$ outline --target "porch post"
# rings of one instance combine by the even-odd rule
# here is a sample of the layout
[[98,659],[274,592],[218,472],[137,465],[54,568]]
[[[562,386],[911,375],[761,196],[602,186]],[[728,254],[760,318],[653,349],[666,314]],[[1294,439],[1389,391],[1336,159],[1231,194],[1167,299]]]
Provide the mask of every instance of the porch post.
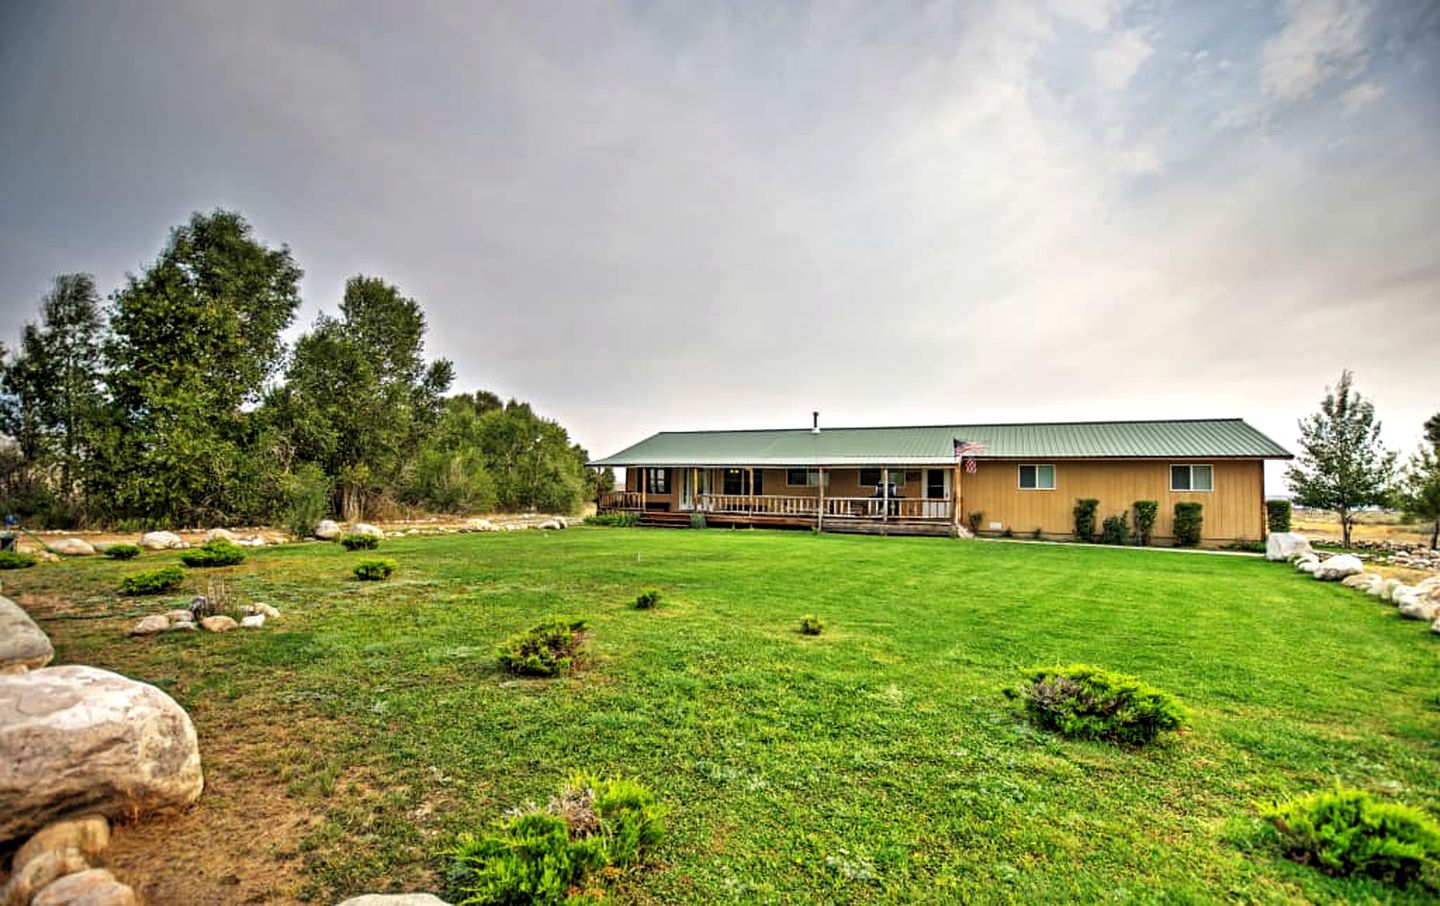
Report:
[[890,470],[888,466],[882,466],[882,521],[888,521],[889,485],[889,476]]
[[646,511],[646,496],[648,480],[648,470],[642,467],[638,474],[638,479],[640,487],[640,499],[641,505],[640,509],[642,513]]
[[817,518],[817,531],[823,531],[823,520],[825,505],[825,469],[821,466],[818,470],[818,495]]
[[951,493],[952,519],[952,535],[959,538],[961,522],[960,485],[962,469],[960,461],[958,459],[953,468],[953,473]]
[[691,495],[692,511],[701,511],[701,505],[700,494],[698,484],[698,479],[699,469],[696,467],[691,467]]
[[746,467],[747,479],[748,505],[749,512],[753,525],[754,505],[754,467]]

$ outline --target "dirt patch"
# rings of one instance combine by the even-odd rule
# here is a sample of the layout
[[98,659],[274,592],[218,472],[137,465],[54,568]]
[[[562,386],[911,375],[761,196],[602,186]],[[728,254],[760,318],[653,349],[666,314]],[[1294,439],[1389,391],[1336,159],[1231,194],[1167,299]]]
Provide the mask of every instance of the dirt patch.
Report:
[[274,763],[287,743],[293,743],[305,726],[257,726],[253,718],[240,716],[227,719],[200,708],[192,714],[200,737],[206,784],[202,798],[184,815],[116,825],[106,861],[113,872],[151,904],[188,903],[298,903],[303,870],[299,847],[307,832],[323,820],[321,812],[287,795],[286,786],[274,773]]

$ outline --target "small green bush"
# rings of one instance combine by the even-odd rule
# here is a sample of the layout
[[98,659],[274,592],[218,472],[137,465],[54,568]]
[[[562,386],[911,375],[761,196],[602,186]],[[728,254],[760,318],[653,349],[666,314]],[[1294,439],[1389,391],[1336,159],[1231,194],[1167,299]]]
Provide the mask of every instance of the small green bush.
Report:
[[386,559],[367,559],[362,561],[354,567],[353,572],[357,579],[364,581],[381,581],[391,576],[399,566],[394,560]]
[[588,873],[609,866],[622,867],[639,862],[645,851],[663,839],[665,809],[646,787],[626,778],[600,779],[586,773],[574,776],[543,809],[533,808],[500,821],[496,832],[484,835],[461,834],[452,855],[449,884],[461,904],[556,904],[574,902],[572,891],[584,884]]
[[1203,522],[1203,504],[1196,502],[1177,502],[1174,507],[1174,537],[1176,546],[1196,546],[1200,541]]
[[110,546],[104,552],[104,556],[110,559],[117,560],[129,560],[134,559],[140,555],[141,549],[138,545],[126,543],[118,543]]
[[1159,502],[1154,500],[1139,500],[1132,503],[1134,515],[1134,539],[1136,544],[1142,546],[1150,546],[1152,539],[1154,526],[1158,516]]
[[1267,550],[1266,542],[1250,540],[1234,541],[1224,546],[1226,550],[1229,550],[1264,554]]
[[34,555],[16,551],[0,551],[0,570],[19,569],[32,567],[36,565],[38,561]]
[[1118,545],[1127,545],[1129,541],[1129,514],[1127,513],[1107,517],[1103,520],[1100,540],[1101,544]]
[[587,525],[614,527],[633,527],[639,524],[639,514],[634,512],[621,511],[594,515],[587,517],[582,521]]
[[554,676],[568,669],[584,643],[586,623],[583,619],[552,618],[538,624],[524,632],[513,636],[501,643],[496,650],[497,659],[504,670],[513,674],[544,677]]
[[821,618],[812,614],[805,614],[800,621],[800,630],[802,634],[811,635],[818,635],[822,633],[824,629],[824,624]]
[[978,533],[981,525],[984,519],[984,513],[980,511],[972,512],[967,515],[967,522],[973,535]]
[[650,609],[656,606],[661,600],[661,593],[657,590],[653,589],[649,589],[638,594],[633,602],[634,609]]
[[1293,509],[1290,500],[1265,500],[1267,519],[1267,524],[1269,532],[1287,532],[1291,531]]
[[1040,727],[1072,738],[1105,740],[1131,745],[1140,745],[1150,742],[1163,732],[1180,730],[1188,718],[1186,710],[1174,697],[1131,676],[1113,673],[1093,666],[1078,664],[1065,667],[1033,668],[1025,673],[1025,682],[1010,695],[1019,697],[1029,718]]
[[148,571],[132,574],[123,578],[120,587],[120,594],[128,596],[139,596],[165,593],[179,588],[185,580],[185,571],[177,566],[172,565]]
[[380,539],[374,535],[354,533],[349,533],[339,539],[341,545],[348,551],[363,550],[373,550],[378,547]]
[[1275,827],[1287,856],[1333,875],[1364,875],[1388,882],[1406,883],[1420,877],[1426,870],[1440,867],[1440,825],[1419,809],[1399,803],[1382,802],[1364,791],[1339,786],[1284,803],[1261,805],[1260,814]]
[[1073,511],[1076,539],[1083,542],[1089,542],[1094,541],[1096,521],[1096,515],[1099,503],[1098,499],[1088,498],[1086,499],[1078,499]]
[[703,529],[707,527],[707,520],[705,514],[701,512],[693,512],[690,516],[690,527],[696,529]]
[[209,568],[235,565],[245,561],[245,552],[240,546],[231,541],[221,538],[216,538],[195,549],[184,552],[181,558],[184,565],[196,568]]

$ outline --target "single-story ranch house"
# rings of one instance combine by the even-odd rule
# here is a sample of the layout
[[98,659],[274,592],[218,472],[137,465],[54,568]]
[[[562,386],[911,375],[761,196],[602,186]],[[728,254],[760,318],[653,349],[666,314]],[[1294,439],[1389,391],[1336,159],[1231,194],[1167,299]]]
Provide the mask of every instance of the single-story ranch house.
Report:
[[1138,499],[1160,502],[1153,543],[1172,543],[1174,503],[1188,500],[1203,504],[1202,544],[1264,539],[1266,533],[1264,460],[1292,458],[1290,453],[1241,419],[1091,422],[820,429],[817,418],[811,429],[662,432],[591,465],[626,469],[625,488],[600,496],[600,512],[633,511],[647,524],[689,524],[698,512],[708,525],[790,526],[832,531],[947,534],[963,532],[977,512],[980,533],[1070,539],[1074,533],[1073,509],[1078,498],[1099,499],[1097,520],[1129,510]]

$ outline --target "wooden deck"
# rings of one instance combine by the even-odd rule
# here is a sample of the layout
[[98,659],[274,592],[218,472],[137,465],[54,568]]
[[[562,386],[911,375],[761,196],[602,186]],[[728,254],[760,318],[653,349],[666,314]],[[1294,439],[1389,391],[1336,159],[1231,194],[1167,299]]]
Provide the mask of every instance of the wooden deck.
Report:
[[841,497],[819,499],[810,496],[701,494],[689,504],[672,510],[667,502],[643,501],[639,492],[617,491],[602,496],[598,504],[599,512],[636,512],[642,525],[689,527],[695,514],[703,515],[707,527],[757,527],[806,529],[842,533],[948,535],[953,532],[951,503],[947,500],[905,498]]

